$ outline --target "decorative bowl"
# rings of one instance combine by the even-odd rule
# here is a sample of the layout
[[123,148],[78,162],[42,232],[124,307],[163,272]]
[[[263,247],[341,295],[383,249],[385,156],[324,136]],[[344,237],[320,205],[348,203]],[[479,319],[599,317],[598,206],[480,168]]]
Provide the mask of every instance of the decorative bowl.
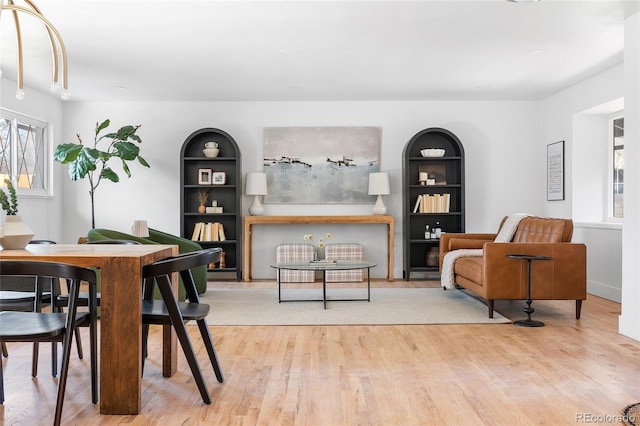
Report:
[[206,148],[202,150],[204,151],[203,152],[206,157],[217,157],[219,153],[219,148]]
[[444,156],[445,152],[445,149],[437,148],[433,148],[429,149],[424,149],[420,151],[421,155],[424,157],[440,157]]

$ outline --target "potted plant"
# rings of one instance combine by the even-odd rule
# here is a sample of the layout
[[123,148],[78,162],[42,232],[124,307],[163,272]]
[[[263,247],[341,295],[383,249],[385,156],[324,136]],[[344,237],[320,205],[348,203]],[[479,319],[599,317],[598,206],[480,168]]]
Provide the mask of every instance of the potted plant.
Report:
[[18,202],[15,188],[9,179],[5,179],[5,182],[9,196],[0,188],[0,204],[6,213],[6,217],[4,227],[0,235],[0,245],[5,249],[23,249],[33,238],[34,234],[22,221],[20,216],[18,216]]
[[[119,182],[119,176],[108,164],[113,157],[121,160],[121,165],[127,176],[131,178],[131,172],[127,162],[137,159],[140,164],[146,167],[150,167],[146,160],[139,155],[140,149],[134,142],[143,143],[136,133],[140,125],[135,126],[127,125],[112,133],[100,134],[111,124],[108,118],[104,122],[96,124],[93,146],[84,145],[80,135],[76,135],[79,143],[58,144],[54,153],[54,160],[64,164],[69,164],[68,171],[70,178],[74,181],[83,179],[87,177],[89,181],[89,192],[91,204],[91,226],[95,229],[95,215],[94,200],[95,192],[103,178],[115,183]],[[104,150],[97,148],[100,141],[108,144]]]

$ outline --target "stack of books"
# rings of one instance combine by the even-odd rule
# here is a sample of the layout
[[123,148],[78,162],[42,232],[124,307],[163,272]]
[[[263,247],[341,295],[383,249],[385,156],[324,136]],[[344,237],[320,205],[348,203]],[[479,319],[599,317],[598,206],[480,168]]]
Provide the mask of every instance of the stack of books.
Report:
[[418,196],[412,213],[449,213],[450,209],[450,196],[449,192],[444,194],[422,194]]
[[223,226],[220,222],[211,222],[207,223],[201,222],[197,222],[194,227],[194,228],[191,240],[194,241],[225,241],[226,239]]

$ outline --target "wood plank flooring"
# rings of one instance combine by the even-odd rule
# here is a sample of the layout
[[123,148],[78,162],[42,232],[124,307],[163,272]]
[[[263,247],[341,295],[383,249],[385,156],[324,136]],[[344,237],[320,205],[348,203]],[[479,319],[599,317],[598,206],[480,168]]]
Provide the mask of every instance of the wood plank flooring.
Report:
[[[620,305],[591,295],[583,304],[582,320],[574,320],[574,301],[534,301],[534,317],[547,323],[543,328],[522,328],[511,325],[324,326],[211,327],[226,381],[218,384],[194,327],[193,339],[214,403],[204,406],[182,355],[179,361],[179,371],[171,380],[161,376],[160,329],[152,330],[150,356],[145,366],[142,414],[135,416],[102,416],[90,400],[88,359],[80,360],[73,354],[63,415],[64,424],[139,425],[523,425],[620,424],[622,408],[640,400],[640,343],[617,333]],[[30,378],[30,344],[9,344],[10,357],[4,360],[6,402],[0,409],[0,423],[6,425],[51,424],[57,381],[50,376],[49,345],[41,347],[39,377]],[[510,319],[524,318],[523,302],[498,301],[495,309]],[[263,282],[241,283],[233,282],[212,285],[268,287],[274,284]],[[435,286],[431,281],[396,282],[393,286]],[[383,287],[391,285],[382,280],[372,285]]]

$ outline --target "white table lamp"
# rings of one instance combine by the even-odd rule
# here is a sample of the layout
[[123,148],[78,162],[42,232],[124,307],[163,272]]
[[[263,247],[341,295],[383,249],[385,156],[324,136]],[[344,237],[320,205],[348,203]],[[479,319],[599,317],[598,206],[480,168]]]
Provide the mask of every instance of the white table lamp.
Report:
[[373,215],[382,215],[386,214],[387,210],[384,204],[382,199],[382,195],[386,195],[390,194],[389,176],[387,172],[379,172],[375,173],[369,173],[369,182],[368,195],[377,195],[377,200],[373,208]]
[[261,172],[253,172],[251,173],[247,173],[245,193],[247,195],[255,195],[254,200],[249,209],[250,215],[255,216],[262,215],[264,212],[264,208],[260,201],[260,195],[267,195],[267,185],[266,174]]

